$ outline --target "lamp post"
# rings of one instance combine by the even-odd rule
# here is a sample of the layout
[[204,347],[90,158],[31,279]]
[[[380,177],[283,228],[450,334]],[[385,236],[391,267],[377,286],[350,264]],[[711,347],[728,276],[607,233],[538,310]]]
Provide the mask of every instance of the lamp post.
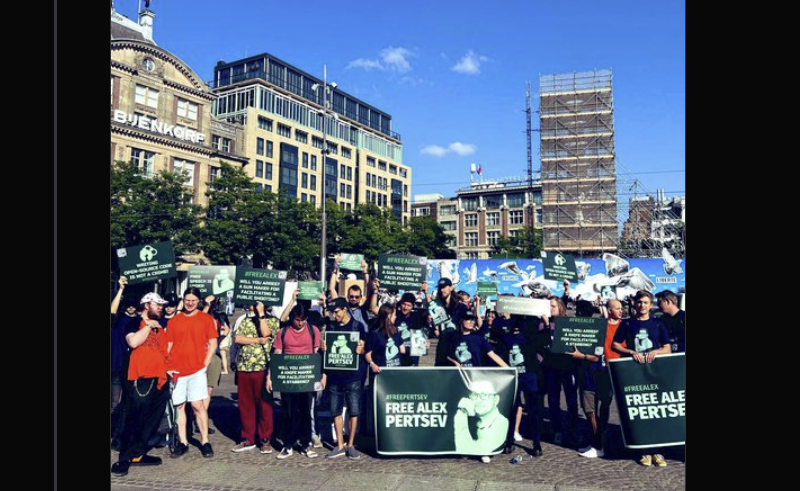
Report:
[[[327,147],[327,127],[328,97],[332,87],[336,87],[336,83],[327,84],[327,68],[325,64],[323,67],[323,115],[322,126],[323,138],[321,155],[322,159],[321,166],[322,173],[321,186],[322,193],[321,214],[321,246],[320,269],[320,279],[323,292],[326,288],[326,268],[327,246],[327,219],[326,204],[327,200],[326,185],[326,162],[329,151]],[[319,84],[313,84],[311,89],[315,91],[319,88]]]

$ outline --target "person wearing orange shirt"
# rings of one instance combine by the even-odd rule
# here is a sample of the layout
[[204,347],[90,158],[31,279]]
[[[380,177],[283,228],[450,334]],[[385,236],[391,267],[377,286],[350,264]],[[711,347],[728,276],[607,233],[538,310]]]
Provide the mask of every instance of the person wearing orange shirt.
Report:
[[179,443],[175,445],[170,457],[177,458],[183,456],[188,450],[188,440],[186,428],[186,411],[185,406],[187,402],[191,405],[201,436],[201,454],[205,457],[211,457],[215,454],[208,438],[209,419],[204,400],[209,397],[207,389],[207,369],[216,351],[218,340],[218,334],[215,321],[210,315],[200,310],[201,294],[197,288],[190,287],[183,294],[183,310],[170,319],[167,326],[167,335],[170,359],[169,370],[175,373],[176,380],[172,396],[172,402],[178,413]]

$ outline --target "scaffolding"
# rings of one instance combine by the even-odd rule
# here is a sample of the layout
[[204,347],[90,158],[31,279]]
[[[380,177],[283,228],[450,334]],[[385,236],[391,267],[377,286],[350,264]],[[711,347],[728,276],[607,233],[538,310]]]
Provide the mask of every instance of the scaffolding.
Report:
[[544,250],[568,252],[579,257],[594,257],[604,252],[617,251],[619,241],[619,227],[617,217],[617,185],[614,140],[612,78],[610,69],[568,74],[540,76],[540,143]]
[[680,258],[685,257],[685,197],[666,198],[666,193],[662,190],[657,190],[655,198],[646,191],[638,180],[634,180],[629,190],[630,194],[628,217],[623,226],[620,254],[625,256],[639,258],[662,257],[665,248],[673,257]]

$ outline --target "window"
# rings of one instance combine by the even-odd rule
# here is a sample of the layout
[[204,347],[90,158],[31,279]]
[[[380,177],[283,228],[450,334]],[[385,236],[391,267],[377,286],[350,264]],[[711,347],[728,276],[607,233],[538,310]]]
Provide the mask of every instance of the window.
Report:
[[345,197],[346,187],[345,189],[345,184],[341,183],[340,186],[340,197]]
[[256,160],[256,164],[255,177],[259,178],[263,178],[264,168],[264,162],[260,160]]
[[301,193],[301,202],[307,202],[307,194],[305,193]]
[[484,204],[487,209],[499,209],[502,204],[502,195],[491,195],[484,197]]
[[212,137],[211,144],[212,148],[219,149],[221,145],[221,137],[218,135],[212,135]]
[[111,103],[113,106],[114,98],[114,80],[115,78],[112,74],[111,79]]
[[390,174],[397,175],[398,173],[398,169],[396,165],[390,165],[389,168],[389,172]]
[[366,186],[371,186],[371,174],[367,172],[366,175]]
[[479,252],[475,251],[472,251],[464,253],[464,259],[479,259]]
[[407,176],[407,169],[400,167],[399,171],[399,175],[404,178],[408,177]]
[[456,206],[454,205],[442,205],[439,210],[441,215],[452,215],[456,213]]
[[273,165],[270,163],[266,163],[265,170],[265,179],[270,180],[274,179],[273,178]]
[[346,178],[347,180],[351,180],[353,179],[352,174],[352,167],[348,166],[346,168]]
[[264,155],[265,151],[265,140],[262,138],[258,137],[256,140],[256,154],[260,155]]
[[351,199],[352,199],[352,185],[348,184],[346,186],[346,198]]
[[154,109],[157,109],[158,105],[158,99],[159,93],[158,91],[141,85],[137,85],[135,91],[135,104],[145,105]]
[[346,167],[344,164],[340,164],[340,172],[339,176],[343,178],[345,177],[346,173]]
[[272,192],[272,186],[270,185],[264,185],[264,190],[267,192]]
[[263,192],[264,188],[263,184],[259,183],[257,183],[255,189],[257,193],[259,193]]
[[465,246],[468,247],[474,247],[478,246],[478,233],[476,232],[467,232],[464,234],[465,240]]
[[329,141],[327,143],[329,153],[331,154],[338,155],[338,145]]
[[323,147],[323,139],[315,136],[312,136],[312,146],[315,148],[322,149]]
[[509,207],[520,207],[524,206],[525,197],[524,193],[514,193],[507,195],[507,203]]
[[409,185],[405,184],[403,186],[403,195],[404,197],[408,197],[408,186]]
[[341,156],[344,158],[350,159],[352,156],[351,151],[352,150],[346,147],[341,147]]
[[305,132],[300,130],[295,130],[295,140],[301,143],[307,144],[308,142],[308,133]]
[[266,157],[272,158],[273,156],[273,142],[271,141],[267,141],[266,152]]
[[316,171],[317,169],[317,156],[315,155],[311,155],[311,169],[312,171]]
[[210,167],[210,179],[208,180],[212,181],[220,177],[221,175],[221,169],[217,167]]
[[187,186],[193,186],[194,182],[195,162],[193,162],[181,159],[175,158],[173,162],[173,169],[176,174],[183,175],[185,180],[183,184]]
[[376,165],[375,158],[371,157],[367,157],[366,160],[367,165],[371,167],[376,167]]
[[512,225],[519,225],[523,224],[524,220],[524,210],[514,210],[509,212],[509,223]]
[[222,145],[221,150],[226,152],[230,152],[231,150],[231,146],[232,140],[228,138],[223,138],[222,141]]
[[384,171],[386,171],[387,164],[383,161],[378,161],[378,169]]
[[472,198],[465,198],[461,199],[462,203],[463,210],[468,211],[476,211],[478,207],[478,198],[474,197]]
[[489,226],[499,226],[500,224],[500,212],[488,212],[486,215],[486,225]]
[[310,188],[312,191],[316,191],[317,187],[317,176],[313,175],[311,175],[310,178]]
[[278,128],[277,133],[281,136],[289,138],[291,138],[291,127],[287,125],[280,123],[278,123]]
[[156,153],[135,148],[131,148],[131,162],[135,164],[143,176],[148,177],[153,177],[155,174],[155,154]]
[[536,223],[541,225],[542,223],[542,209],[540,208],[539,207],[536,211]]
[[449,231],[455,231],[456,229],[456,222],[454,221],[442,221],[440,224],[444,230]]
[[301,164],[303,168],[309,168],[309,155],[307,152],[303,152],[302,155],[302,164]]
[[297,187],[297,170],[286,166],[282,166],[282,170],[281,185],[284,185],[293,187]]
[[312,205],[316,205],[316,196],[314,195],[310,195],[310,202]]
[[178,99],[177,104],[177,115],[180,117],[186,118],[193,121],[197,121],[198,111],[198,104],[182,99]]
[[478,225],[478,218],[477,214],[471,213],[473,214],[466,214],[465,217],[465,227],[469,228],[472,227],[477,227]]
[[500,235],[500,231],[488,231],[486,234],[486,241],[488,246],[492,246],[492,247],[496,245]]
[[258,116],[258,127],[267,131],[273,131],[273,121],[270,119],[263,116]]
[[306,173],[302,173],[301,176],[301,187],[304,188],[308,188],[308,174]]

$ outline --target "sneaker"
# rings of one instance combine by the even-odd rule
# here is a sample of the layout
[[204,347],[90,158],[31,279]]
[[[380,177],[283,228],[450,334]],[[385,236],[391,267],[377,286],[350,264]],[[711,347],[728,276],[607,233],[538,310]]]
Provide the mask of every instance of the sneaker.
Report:
[[245,440],[239,443],[235,446],[233,447],[231,451],[235,453],[239,453],[251,450],[257,447],[255,446],[257,445],[249,443]]
[[268,438],[261,441],[260,453],[263,454],[271,454],[273,451],[273,449]]
[[170,455],[171,458],[177,458],[181,457],[188,452],[188,445],[183,443],[178,443],[172,451]]
[[361,458],[361,454],[356,450],[354,446],[348,446],[346,449],[346,455],[349,459],[356,460]]
[[581,453],[585,453],[589,451],[593,448],[591,445],[588,445],[580,448],[578,448],[578,452]]
[[331,459],[341,457],[346,455],[348,450],[344,447],[335,447],[333,450],[326,455],[326,458]]
[[303,455],[304,455],[309,458],[316,458],[318,455],[316,451],[314,451],[312,447],[310,446],[309,446],[299,452]]
[[514,445],[510,443],[506,443],[505,447],[504,445],[503,453],[505,454],[509,454],[513,453],[514,449]]
[[514,432],[514,433],[513,437],[514,441],[519,442],[523,440],[523,439],[522,435],[518,432]]
[[141,456],[133,458],[130,463],[130,465],[135,466],[141,466],[162,465],[162,458],[155,456],[151,456],[146,454]]
[[640,465],[647,466],[651,466],[652,464],[652,456],[650,455],[642,455],[638,462]]
[[591,446],[588,450],[584,452],[580,452],[580,455],[587,458],[595,458],[601,457],[605,456],[603,450],[598,450],[592,447]]
[[531,452],[531,456],[534,457],[538,457],[542,456],[543,452],[541,446],[539,445],[535,445],[532,450]]
[[130,463],[126,462],[116,462],[112,464],[111,471],[114,475],[119,476],[124,476],[128,474]]
[[212,447],[210,443],[207,442],[201,446],[201,453],[203,457],[208,458],[212,457],[214,456],[214,452]]
[[288,447],[284,447],[281,451],[277,456],[277,459],[282,460],[286,459],[292,455],[293,454],[293,450],[292,449]]
[[481,458],[481,462],[485,464],[487,464],[491,463],[491,457],[489,456],[482,456]]
[[314,436],[312,439],[313,448],[323,448],[323,445],[321,440],[319,436]]
[[655,454],[652,458],[653,462],[656,466],[662,467],[666,467],[667,463],[664,458],[663,455],[659,454]]

